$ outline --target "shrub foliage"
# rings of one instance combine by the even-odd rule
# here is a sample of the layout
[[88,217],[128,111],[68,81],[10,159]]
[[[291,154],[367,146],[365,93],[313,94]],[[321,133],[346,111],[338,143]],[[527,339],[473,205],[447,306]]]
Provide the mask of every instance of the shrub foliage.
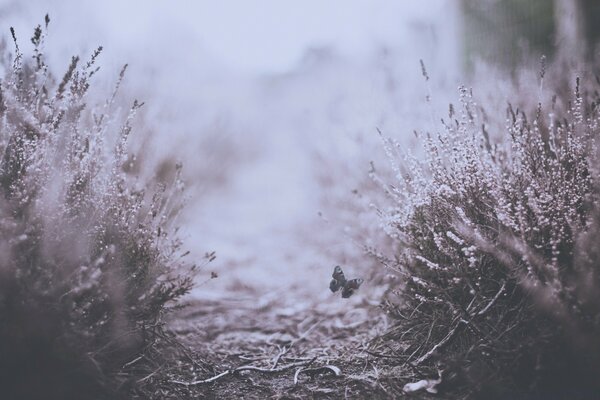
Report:
[[[382,212],[388,234],[396,240],[398,250],[396,260],[383,260],[387,266],[398,270],[404,277],[401,284],[391,290],[387,300],[388,309],[398,324],[374,344],[393,350],[397,358],[423,375],[437,375],[436,368],[442,371],[442,385],[460,389],[464,395],[506,396],[526,393],[557,398],[563,393],[590,394],[597,390],[594,374],[600,366],[600,287],[597,246],[600,214],[597,136],[600,129],[599,99],[596,90],[583,91],[578,77],[573,94],[540,102],[530,114],[508,105],[504,131],[490,133],[485,111],[475,103],[470,90],[461,87],[459,108],[451,105],[441,133],[421,135],[425,157],[418,159],[405,155],[393,140],[383,139],[397,179],[393,184],[382,184],[393,205]],[[374,171],[374,179],[384,182]]]
[[46,16],[45,26],[37,26],[32,38],[33,52],[31,59],[21,52],[13,29],[14,55],[3,47],[1,56],[5,72],[0,84],[0,378],[3,394],[11,398],[113,398],[128,391],[138,368],[163,332],[162,315],[191,287],[192,277],[181,261],[180,243],[174,236],[173,218],[177,211],[180,182],[150,190],[136,188],[136,181],[125,172],[134,160],[126,148],[136,112],[143,105],[136,101],[127,111],[121,111],[117,91],[125,72],[123,68],[113,94],[104,102],[95,105],[90,90],[91,78],[98,70],[96,63],[102,48],[98,48],[86,63],[73,56],[64,76],[58,80],[50,73],[43,50],[49,20]]

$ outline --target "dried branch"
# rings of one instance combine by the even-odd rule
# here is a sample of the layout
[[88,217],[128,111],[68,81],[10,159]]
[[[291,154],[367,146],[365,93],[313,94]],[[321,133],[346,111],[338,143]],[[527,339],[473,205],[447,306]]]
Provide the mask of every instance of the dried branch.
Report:
[[301,367],[297,369],[294,375],[294,385],[297,385],[298,381],[299,375],[302,371],[305,368]]
[[223,377],[244,371],[253,371],[263,373],[277,373],[285,371],[297,367],[305,367],[311,365],[315,361],[317,357],[313,357],[312,360],[289,364],[276,369],[256,367],[257,366],[242,366],[232,369],[227,370],[219,374],[207,379],[188,382],[173,380],[168,381],[171,383],[182,385],[187,387],[210,383],[215,381]]
[[506,281],[503,281],[501,288],[499,290],[490,302],[481,310],[474,315],[477,316],[481,316],[485,314],[495,303],[500,296],[504,291],[506,285]]
[[188,387],[202,384],[210,383],[217,380],[218,379],[228,375],[232,373],[232,370],[227,370],[223,372],[210,378],[203,380],[199,380],[191,382],[186,382],[174,380],[171,380],[168,382],[181,385]]
[[278,353],[274,358],[273,365],[271,368],[272,370],[276,368],[282,356],[287,353],[288,350],[289,349],[284,346]]
[[436,353],[436,351],[448,343],[454,336],[457,332],[462,323],[467,323],[464,319],[460,319],[443,339],[438,343],[429,351],[415,361],[414,365],[419,365],[430,358],[430,357]]
[[473,315],[469,315],[469,320],[462,319],[458,320],[454,326],[442,340],[435,345],[432,349],[422,356],[415,361],[414,365],[419,365],[430,358],[439,349],[448,343],[454,336],[457,333],[460,326],[462,324],[468,325],[473,317],[479,317],[485,315],[491,308],[495,303],[500,296],[504,291],[506,285],[506,281],[504,281],[500,289],[485,307],[481,310]]

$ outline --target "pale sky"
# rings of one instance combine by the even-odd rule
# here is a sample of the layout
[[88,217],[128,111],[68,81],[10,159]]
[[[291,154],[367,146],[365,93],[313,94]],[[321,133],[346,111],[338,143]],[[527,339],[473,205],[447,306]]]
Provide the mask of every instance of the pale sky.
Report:
[[431,0],[424,2],[373,0],[304,0],[300,1],[260,0],[178,1],[106,0],[101,2],[66,0],[30,0],[26,2],[10,0],[0,0],[0,13],[24,35],[29,35],[34,21],[41,21],[45,12],[51,13],[53,35],[69,38],[68,52],[81,52],[85,48],[100,43],[121,53],[127,54],[136,46],[142,47],[150,55],[158,52],[177,59],[177,52],[197,53],[182,59],[210,59],[216,66],[244,73],[274,73],[286,71],[297,63],[306,49],[312,47],[330,46],[351,57],[361,57],[380,44],[408,45],[410,27],[421,20],[425,23],[439,17],[448,0]]

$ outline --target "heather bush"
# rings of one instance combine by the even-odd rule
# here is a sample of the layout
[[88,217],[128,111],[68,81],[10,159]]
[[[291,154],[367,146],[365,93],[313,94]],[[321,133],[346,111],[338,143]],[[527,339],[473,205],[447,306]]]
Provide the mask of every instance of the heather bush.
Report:
[[[491,398],[513,398],[519,396],[542,398],[589,397],[599,391],[595,374],[600,367],[599,324],[600,288],[597,269],[599,181],[596,137],[600,128],[598,92],[591,83],[581,84],[578,77],[571,94],[546,99],[540,94],[538,106],[522,111],[509,104],[505,116],[505,128],[499,132],[489,132],[501,126],[489,122],[491,113],[477,105],[470,90],[461,87],[459,106],[450,105],[448,119],[442,119],[441,132],[419,134],[423,147],[424,158],[410,157],[392,140],[384,138],[384,146],[396,178],[392,183],[374,172],[373,177],[384,189],[390,200],[387,208],[380,209],[387,233],[397,243],[396,257],[382,261],[403,276],[401,284],[392,287],[385,302],[388,310],[397,320],[396,325],[373,343],[374,347],[387,352],[405,365],[410,365],[415,376],[443,377],[439,387],[466,397]],[[521,93],[525,103],[530,103],[529,93]],[[543,83],[545,71],[544,66],[539,77]]]
[[32,58],[21,52],[13,29],[14,53],[1,48],[4,75],[0,84],[0,388],[7,398],[76,399],[129,397],[150,381],[142,375],[156,369],[161,356],[158,345],[170,341],[164,329],[164,316],[191,287],[193,266],[185,266],[173,221],[179,207],[179,193],[182,188],[178,166],[173,183],[153,186],[150,182],[142,185],[126,173],[136,161],[127,144],[136,113],[142,105],[137,100],[124,112],[117,93],[126,68],[122,70],[114,91],[107,101],[97,102],[91,91],[91,79],[98,71],[97,60],[103,48],[98,48],[86,63],[74,56],[60,80],[50,73],[43,50],[49,20],[46,16],[45,26],[37,26],[31,40],[33,47]]

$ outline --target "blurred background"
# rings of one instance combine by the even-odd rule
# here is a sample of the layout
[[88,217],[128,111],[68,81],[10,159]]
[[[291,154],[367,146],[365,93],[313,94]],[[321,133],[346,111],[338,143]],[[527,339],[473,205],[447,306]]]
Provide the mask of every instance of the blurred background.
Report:
[[376,0],[284,1],[279,0],[237,1],[152,1],[0,0],[1,33],[8,39],[10,26],[14,26],[22,47],[26,49],[34,27],[50,14],[50,36],[45,47],[56,75],[62,75],[74,53],[86,58],[99,45],[104,46],[99,86],[112,87],[123,64],[129,63],[124,96],[147,102],[135,132],[136,151],[147,167],[145,174],[165,175],[176,162],[183,162],[188,204],[180,222],[186,245],[198,259],[207,251],[217,251],[217,261],[210,266],[221,278],[202,284],[193,295],[199,298],[234,297],[295,292],[325,301],[331,298],[327,288],[333,265],[340,264],[352,275],[369,276],[369,262],[362,258],[364,242],[375,235],[365,232],[377,216],[369,207],[373,199],[360,189],[367,185],[370,162],[386,164],[377,129],[409,149],[414,145],[413,130],[435,130],[439,115],[444,115],[462,82],[478,88],[493,87],[479,71],[480,64],[494,70],[494,85],[509,81],[526,68],[538,68],[542,53],[551,59],[595,60],[599,33],[600,3],[593,0],[430,0],[425,3]]

